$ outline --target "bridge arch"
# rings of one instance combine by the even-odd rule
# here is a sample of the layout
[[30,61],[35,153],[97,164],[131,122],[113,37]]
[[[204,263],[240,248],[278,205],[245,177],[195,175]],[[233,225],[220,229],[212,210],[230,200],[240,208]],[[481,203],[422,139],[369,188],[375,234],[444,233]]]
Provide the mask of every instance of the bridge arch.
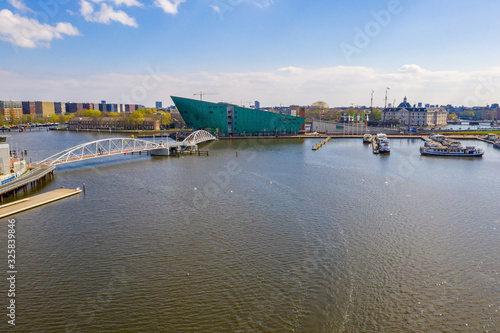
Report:
[[198,130],[192,133],[181,142],[185,143],[187,145],[196,145],[205,142],[209,141],[218,140],[215,136],[208,132],[204,130]]
[[39,165],[54,165],[79,161],[83,160],[108,156],[113,155],[139,151],[145,151],[162,147],[161,144],[145,140],[130,138],[109,138],[94,141],[78,145],[67,149],[51,156],[37,163]]

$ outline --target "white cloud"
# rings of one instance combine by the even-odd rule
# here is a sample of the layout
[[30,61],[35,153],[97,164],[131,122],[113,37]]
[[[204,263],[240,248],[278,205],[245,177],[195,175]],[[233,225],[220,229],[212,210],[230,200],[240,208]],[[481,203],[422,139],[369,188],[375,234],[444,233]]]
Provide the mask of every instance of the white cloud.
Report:
[[178,9],[180,5],[181,4],[185,2],[187,0],[155,0],[154,4],[158,7],[162,8],[164,12],[168,14],[175,15],[178,13]]
[[24,3],[22,0],[7,0],[12,6],[18,10],[23,11],[21,12],[31,11]]
[[270,6],[272,3],[273,5],[273,0],[262,0],[258,1],[253,1],[253,2],[256,6],[260,8],[264,8]]
[[419,66],[414,64],[410,64],[412,65],[406,65],[402,66],[399,70],[400,73],[421,73],[425,71]]
[[136,6],[139,7],[143,7],[143,4],[140,2],[136,0],[90,0],[93,1],[95,3],[103,3],[107,2],[112,3],[116,6],[124,5],[128,7]]
[[63,34],[70,35],[80,35],[79,30],[69,23],[64,23],[60,22],[55,27],[47,24],[40,24],[37,20],[28,18],[17,14],[13,14],[10,10],[4,9],[0,11],[0,39],[18,46],[28,48],[34,48],[42,46],[49,47],[50,43],[53,39],[63,39]]
[[221,12],[221,8],[219,6],[215,5],[210,5],[210,6],[212,9],[214,13],[219,13]]
[[80,12],[87,22],[95,22],[100,23],[109,24],[114,21],[130,26],[134,27],[138,27],[138,26],[134,18],[131,18],[128,14],[121,10],[116,10],[105,2],[101,3],[99,11],[95,11],[93,5],[89,2],[85,0],[81,0],[80,3],[81,7]]
[[145,90],[144,99],[132,101],[142,104],[152,106],[157,99],[169,103],[167,94],[193,98],[193,93],[209,89],[218,95],[207,96],[207,100],[237,103],[258,100],[265,106],[288,105],[294,104],[307,105],[319,100],[324,100],[331,106],[370,105],[371,90],[375,90],[374,99],[374,107],[384,107],[385,87],[390,87],[388,101],[400,103],[406,95],[411,104],[419,103],[463,105],[467,106],[484,105],[500,102],[500,68],[491,68],[484,71],[466,72],[422,70],[419,74],[398,71],[390,72],[381,72],[375,69],[366,67],[338,66],[314,69],[289,67],[266,72],[243,72],[223,73],[203,72],[169,75],[159,71],[153,80],[146,69],[143,74],[124,74],[110,73],[81,77],[77,80],[70,76],[54,79],[34,77],[30,74],[13,73],[0,69],[0,91],[16,100],[39,100],[95,102],[105,99],[115,103],[128,103],[135,92]]

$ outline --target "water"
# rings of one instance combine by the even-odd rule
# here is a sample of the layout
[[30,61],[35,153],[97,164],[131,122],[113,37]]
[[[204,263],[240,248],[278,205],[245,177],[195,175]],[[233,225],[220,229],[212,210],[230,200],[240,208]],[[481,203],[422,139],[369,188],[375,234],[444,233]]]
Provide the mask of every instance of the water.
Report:
[[[500,151],[482,142],[469,142],[485,149],[485,157],[473,159],[423,157],[418,154],[420,140],[391,140],[391,155],[373,155],[369,146],[356,139],[332,140],[316,152],[310,148],[320,140],[221,140],[204,146],[211,155],[176,158],[130,155],[58,167],[53,181],[47,183],[37,192],[86,184],[87,193],[16,215],[18,255],[17,329],[21,331],[126,332],[489,332],[500,331],[500,219],[498,215]],[[13,133],[10,141],[26,148],[34,161],[74,145],[109,135],[44,132]],[[6,244],[6,221],[2,222],[0,244]]]

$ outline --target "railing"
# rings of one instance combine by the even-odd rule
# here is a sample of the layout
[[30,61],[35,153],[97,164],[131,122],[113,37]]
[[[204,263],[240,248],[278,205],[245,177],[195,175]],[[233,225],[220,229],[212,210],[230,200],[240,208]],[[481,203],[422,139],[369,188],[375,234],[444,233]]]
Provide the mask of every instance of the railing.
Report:
[[[57,168],[54,166],[48,166],[45,171],[40,167],[32,169],[26,174],[21,177],[17,178],[15,182],[4,186],[0,186],[0,194],[6,193],[18,188],[26,185],[32,182],[37,180],[51,172]],[[40,171],[44,171],[41,174]],[[37,173],[34,175],[32,174]]]

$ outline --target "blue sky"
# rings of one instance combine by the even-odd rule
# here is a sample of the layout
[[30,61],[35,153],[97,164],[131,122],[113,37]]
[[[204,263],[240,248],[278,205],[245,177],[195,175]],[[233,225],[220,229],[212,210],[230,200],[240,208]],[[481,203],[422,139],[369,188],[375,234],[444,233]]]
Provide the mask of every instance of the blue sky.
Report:
[[369,105],[371,90],[375,91],[373,104],[382,106],[386,88],[390,86],[389,101],[400,102],[406,95],[411,103],[421,102],[434,104],[483,105],[500,102],[499,24],[498,17],[500,3],[489,0],[470,1],[386,0],[365,1],[221,0],[0,0],[0,99],[97,102],[105,98],[108,102],[153,105],[157,99],[171,105],[170,95],[193,97],[193,93],[201,91],[214,93],[205,99],[248,105],[249,101],[260,100],[262,105],[307,105],[322,99],[332,106],[351,105]]

